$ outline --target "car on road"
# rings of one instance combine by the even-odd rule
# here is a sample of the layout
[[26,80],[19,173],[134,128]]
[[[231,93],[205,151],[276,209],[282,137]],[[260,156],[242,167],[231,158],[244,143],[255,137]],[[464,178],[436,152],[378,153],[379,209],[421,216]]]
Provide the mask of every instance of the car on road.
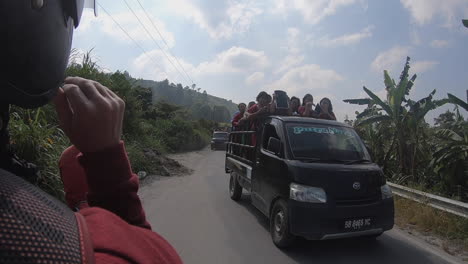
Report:
[[282,116],[271,116],[257,122],[256,131],[237,131],[231,132],[226,150],[225,171],[230,174],[229,189],[232,200],[240,200],[244,188],[250,193],[252,204],[270,219],[270,231],[274,244],[281,248],[291,246],[297,236],[312,240],[319,240],[355,237],[366,237],[373,238],[394,227],[394,205],[393,196],[380,167],[373,162],[363,142],[351,126],[334,121],[300,117]]
[[228,139],[229,133],[221,131],[215,131],[213,134],[211,142],[211,150],[216,150],[218,149],[225,150]]

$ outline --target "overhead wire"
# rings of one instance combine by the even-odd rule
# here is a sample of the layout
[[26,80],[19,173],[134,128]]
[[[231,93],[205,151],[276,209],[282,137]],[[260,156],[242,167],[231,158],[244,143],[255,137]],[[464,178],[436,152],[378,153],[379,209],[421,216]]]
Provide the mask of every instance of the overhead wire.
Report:
[[191,82],[193,85],[194,83],[194,81],[193,80],[187,72],[176,56],[170,51],[170,47],[169,45],[154,22],[153,20],[148,13],[141,3],[140,0],[136,0],[145,14],[148,19],[151,23],[153,27],[156,31],[168,49],[169,52],[171,56],[175,59],[177,63],[186,75]]
[[185,77],[175,65],[169,57],[164,50],[155,39],[150,32],[144,25],[140,19],[136,14],[135,12],[131,7],[126,0],[123,0],[128,8],[132,13],[138,21],[143,28],[147,33],[153,41],[156,44],[167,59],[180,75],[181,76],[185,79]]
[[148,54],[146,50],[133,38],[131,36],[117,21],[98,1],[99,8],[100,7],[113,21],[126,35],[129,39],[133,41],[136,46],[139,47],[145,56],[156,65],[165,73],[162,66],[158,63],[155,62]]

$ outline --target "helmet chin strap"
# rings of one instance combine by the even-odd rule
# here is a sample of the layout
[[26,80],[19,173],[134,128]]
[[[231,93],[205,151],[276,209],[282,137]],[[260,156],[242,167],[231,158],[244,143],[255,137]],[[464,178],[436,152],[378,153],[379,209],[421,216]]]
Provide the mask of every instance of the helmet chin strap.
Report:
[[8,125],[10,118],[9,116],[10,112],[10,108],[9,104],[5,104],[0,102],[0,168],[8,171],[19,176],[32,183],[37,183],[38,178],[39,174],[37,169],[35,165],[24,160],[18,158],[12,151],[10,145],[10,137],[8,131]]

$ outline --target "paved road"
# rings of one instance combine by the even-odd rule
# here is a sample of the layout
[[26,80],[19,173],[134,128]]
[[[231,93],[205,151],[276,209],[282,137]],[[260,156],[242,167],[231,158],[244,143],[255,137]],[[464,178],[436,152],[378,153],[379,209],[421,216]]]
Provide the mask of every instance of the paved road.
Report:
[[142,188],[140,193],[147,215],[155,230],[164,236],[177,250],[185,263],[221,264],[228,263],[342,263],[350,264],[355,263],[457,263],[453,257],[397,229],[387,232],[376,241],[372,242],[355,240],[302,241],[297,248],[286,251],[279,250],[272,244],[268,229],[268,220],[250,204],[249,194],[244,194],[241,202],[237,203],[231,200],[228,195],[228,175],[224,173],[224,153],[220,151],[214,152],[207,150],[179,155],[174,157],[195,171],[192,175],[157,180]]

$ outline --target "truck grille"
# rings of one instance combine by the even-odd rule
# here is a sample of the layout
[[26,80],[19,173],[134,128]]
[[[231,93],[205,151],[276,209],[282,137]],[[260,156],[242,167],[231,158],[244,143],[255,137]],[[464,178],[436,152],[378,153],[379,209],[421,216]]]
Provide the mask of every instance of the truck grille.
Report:
[[380,195],[375,195],[373,196],[360,198],[346,199],[337,199],[336,201],[336,205],[339,206],[343,206],[362,205],[375,203],[379,201],[381,197]]

